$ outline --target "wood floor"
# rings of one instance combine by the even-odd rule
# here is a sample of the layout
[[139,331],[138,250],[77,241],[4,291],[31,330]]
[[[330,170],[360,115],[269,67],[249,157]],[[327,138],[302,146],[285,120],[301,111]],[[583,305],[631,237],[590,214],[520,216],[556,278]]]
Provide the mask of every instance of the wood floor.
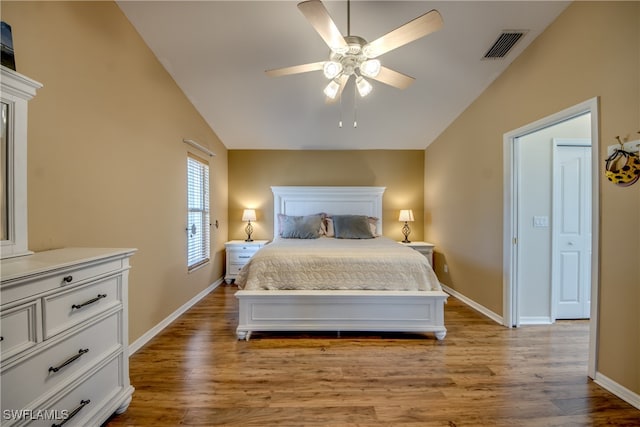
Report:
[[105,426],[202,426],[225,425],[252,426],[556,426],[640,425],[640,411],[596,385],[587,378],[588,323],[584,321],[563,321],[551,326],[535,326],[507,329],[484,317],[452,297],[444,309],[448,334],[444,341],[437,341],[432,334],[399,334],[323,333],[314,334],[254,333],[250,342],[236,341],[237,306],[234,286],[220,286],[130,358],[130,378],[136,390],[128,411],[111,419]]

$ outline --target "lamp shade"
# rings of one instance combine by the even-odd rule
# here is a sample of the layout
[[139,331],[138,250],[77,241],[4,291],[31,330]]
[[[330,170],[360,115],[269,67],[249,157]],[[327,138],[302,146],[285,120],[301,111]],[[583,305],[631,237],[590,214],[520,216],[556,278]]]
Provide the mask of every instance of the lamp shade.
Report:
[[413,213],[411,209],[406,209],[408,210],[400,210],[399,219],[399,221],[406,222],[410,222],[414,221],[414,218]]
[[256,213],[255,209],[244,209],[242,219],[242,221],[256,221]]

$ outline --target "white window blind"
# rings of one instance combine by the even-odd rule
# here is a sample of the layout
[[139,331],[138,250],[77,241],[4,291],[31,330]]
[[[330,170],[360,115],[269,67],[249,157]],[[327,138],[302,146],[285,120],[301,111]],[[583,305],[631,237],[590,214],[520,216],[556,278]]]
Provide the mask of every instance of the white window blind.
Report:
[[188,186],[187,190],[188,194],[187,208],[187,246],[188,254],[187,265],[189,270],[197,267],[209,261],[210,255],[210,222],[209,199],[209,166],[207,162],[189,153],[187,161],[187,178]]

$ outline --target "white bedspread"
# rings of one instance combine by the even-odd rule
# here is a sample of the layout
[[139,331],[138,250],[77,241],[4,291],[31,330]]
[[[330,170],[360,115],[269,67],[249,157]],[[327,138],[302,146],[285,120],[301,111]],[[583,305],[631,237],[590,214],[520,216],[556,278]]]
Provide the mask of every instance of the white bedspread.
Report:
[[235,282],[240,289],[255,290],[288,290],[297,289],[312,290],[441,290],[438,280],[425,256],[384,236],[372,239],[340,239],[330,238],[308,239],[278,239],[260,249],[240,272]]

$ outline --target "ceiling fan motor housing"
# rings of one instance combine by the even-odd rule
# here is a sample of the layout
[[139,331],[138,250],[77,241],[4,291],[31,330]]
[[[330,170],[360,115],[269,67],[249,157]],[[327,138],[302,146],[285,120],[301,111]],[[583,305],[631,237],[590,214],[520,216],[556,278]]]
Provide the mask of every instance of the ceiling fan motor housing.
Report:
[[330,60],[342,64],[342,73],[349,76],[354,74],[356,70],[359,70],[361,65],[369,59],[363,54],[363,46],[367,44],[366,40],[358,36],[345,36],[344,38],[347,43],[348,47],[344,53],[334,49],[330,56]]

